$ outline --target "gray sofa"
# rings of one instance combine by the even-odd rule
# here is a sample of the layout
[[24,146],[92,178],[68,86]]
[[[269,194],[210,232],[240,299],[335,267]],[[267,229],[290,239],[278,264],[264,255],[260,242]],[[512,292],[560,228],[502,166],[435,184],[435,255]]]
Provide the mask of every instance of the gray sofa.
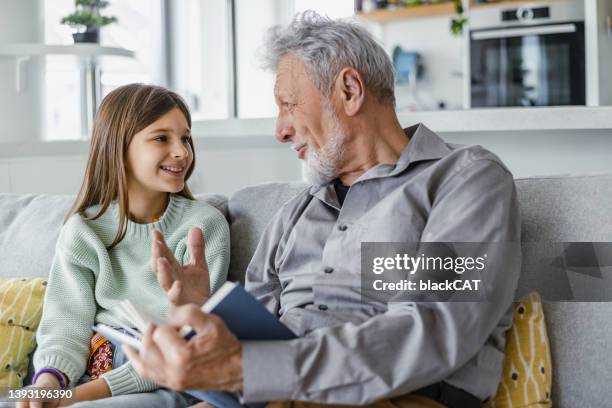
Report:
[[[554,406],[571,408],[580,407],[612,407],[612,355],[608,351],[612,341],[612,303],[591,303],[547,302],[545,308],[549,335],[551,340],[554,373],[553,396]],[[523,242],[552,241],[612,241],[612,175],[597,176],[529,178],[516,180],[523,219]],[[0,194],[0,277],[31,276],[47,276],[56,240],[64,216],[73,200],[72,196],[32,195]],[[204,199],[217,207],[227,216],[231,226],[231,252],[230,279],[242,281],[244,271],[257,244],[260,235],[272,216],[283,203],[306,187],[303,183],[271,183],[242,189],[228,199],[218,195],[199,195],[198,199]],[[529,268],[522,273],[537,275],[537,271]]]

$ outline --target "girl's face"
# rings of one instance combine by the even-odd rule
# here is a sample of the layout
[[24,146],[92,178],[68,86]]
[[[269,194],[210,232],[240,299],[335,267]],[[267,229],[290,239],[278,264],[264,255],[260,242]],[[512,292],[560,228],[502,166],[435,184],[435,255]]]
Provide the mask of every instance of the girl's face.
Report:
[[157,197],[161,193],[175,193],[181,191],[185,185],[185,175],[193,160],[193,152],[189,143],[191,135],[186,118],[179,108],[174,108],[154,122],[133,136],[127,151],[127,176],[128,188],[130,195],[136,194],[151,198]]

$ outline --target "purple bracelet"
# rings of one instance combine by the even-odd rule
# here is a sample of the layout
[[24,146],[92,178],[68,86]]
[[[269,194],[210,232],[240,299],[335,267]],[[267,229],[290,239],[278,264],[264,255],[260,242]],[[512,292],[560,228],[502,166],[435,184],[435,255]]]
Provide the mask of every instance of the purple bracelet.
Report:
[[37,372],[34,376],[32,380],[32,384],[35,384],[39,376],[44,373],[49,373],[55,376],[58,380],[60,384],[60,387],[63,389],[67,388],[68,385],[66,379],[62,373],[58,370],[54,368],[48,367],[44,368],[43,368]]

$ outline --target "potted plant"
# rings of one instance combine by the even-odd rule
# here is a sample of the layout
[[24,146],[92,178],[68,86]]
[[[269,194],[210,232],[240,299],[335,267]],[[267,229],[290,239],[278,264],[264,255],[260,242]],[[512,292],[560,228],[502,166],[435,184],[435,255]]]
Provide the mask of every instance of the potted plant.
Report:
[[455,9],[457,16],[451,19],[451,25],[450,30],[453,35],[458,36],[462,35],[464,26],[466,24],[467,20],[464,14],[464,8],[461,0],[452,0],[454,4]]
[[75,0],[75,4],[76,10],[71,14],[62,18],[61,23],[72,27],[77,31],[72,34],[75,43],[99,43],[99,28],[117,21],[117,18],[113,16],[102,16],[99,11],[108,6],[108,1],[98,0]]

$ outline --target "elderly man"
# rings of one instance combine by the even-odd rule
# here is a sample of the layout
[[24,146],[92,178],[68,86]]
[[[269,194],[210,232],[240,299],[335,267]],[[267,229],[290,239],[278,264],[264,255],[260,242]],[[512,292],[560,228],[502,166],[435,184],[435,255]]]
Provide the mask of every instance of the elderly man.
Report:
[[[271,30],[267,43],[267,63],[276,73],[275,98],[279,108],[275,137],[295,150],[313,186],[285,204],[266,228],[246,273],[246,289],[299,335],[294,341],[238,341],[219,318],[203,313],[194,305],[178,306],[171,315],[176,325],[190,324],[199,334],[187,342],[170,326],[151,328],[144,337],[144,351],[126,350],[137,371],[144,377],[176,390],[196,389],[235,392],[243,403],[275,401],[277,406],[305,406],[330,404],[413,407],[477,407],[495,393],[501,374],[506,329],[511,325],[511,306],[520,268],[520,251],[490,254],[485,284],[491,289],[489,301],[453,302],[392,302],[381,309],[361,300],[361,242],[520,242],[520,221],[512,175],[496,156],[480,147],[448,144],[422,124],[402,129],[394,111],[394,76],[389,57],[364,29],[347,21],[334,21],[306,11],[286,27]],[[184,270],[158,240],[154,245],[160,275],[172,297],[178,299],[180,291],[204,291],[193,284],[206,268]]]

